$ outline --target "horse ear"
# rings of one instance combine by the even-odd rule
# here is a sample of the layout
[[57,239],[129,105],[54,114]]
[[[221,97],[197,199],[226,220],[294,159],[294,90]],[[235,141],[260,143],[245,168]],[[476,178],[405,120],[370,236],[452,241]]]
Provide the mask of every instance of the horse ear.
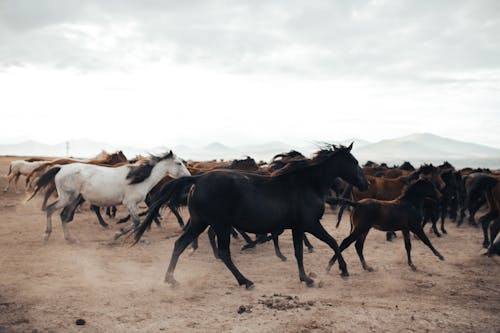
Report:
[[351,142],[351,144],[347,147],[349,152],[350,151],[351,151],[353,146],[353,142]]
[[332,148],[333,146],[334,151],[337,151],[339,149],[335,144],[331,144]]

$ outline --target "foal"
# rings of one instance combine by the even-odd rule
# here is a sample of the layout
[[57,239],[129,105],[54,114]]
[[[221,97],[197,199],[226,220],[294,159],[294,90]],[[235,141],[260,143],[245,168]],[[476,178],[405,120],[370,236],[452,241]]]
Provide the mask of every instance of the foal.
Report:
[[[409,233],[410,231],[419,237],[432,251],[441,261],[445,259],[433,246],[425,234],[421,226],[422,216],[422,208],[425,197],[437,199],[442,195],[428,179],[420,179],[408,186],[404,191],[397,199],[389,201],[385,201],[373,199],[363,199],[358,202],[342,199],[341,200],[354,207],[351,213],[351,234],[343,240],[339,248],[339,254],[348,247],[355,241],[355,247],[364,270],[373,271],[366,263],[363,254],[363,248],[364,242],[369,231],[373,227],[382,231],[396,231],[401,230],[404,236],[405,244],[408,260],[408,264],[413,270],[417,270],[411,259],[411,246]],[[336,253],[329,262],[328,271],[338,258]]]

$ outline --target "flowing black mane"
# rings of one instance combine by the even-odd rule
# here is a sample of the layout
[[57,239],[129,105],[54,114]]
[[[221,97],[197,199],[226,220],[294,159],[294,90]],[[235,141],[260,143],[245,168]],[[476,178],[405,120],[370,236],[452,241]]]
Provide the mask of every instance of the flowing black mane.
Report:
[[349,148],[342,146],[338,147],[334,145],[330,145],[315,153],[314,157],[312,159],[302,158],[297,158],[289,160],[287,164],[282,168],[275,171],[271,173],[271,177],[276,177],[290,174],[306,168],[314,166],[321,164],[335,155],[341,152],[350,152]]
[[134,166],[129,166],[130,171],[127,175],[126,179],[130,179],[129,184],[136,184],[142,182],[150,176],[153,169],[156,164],[161,161],[173,157],[172,151],[170,151],[162,156],[157,156],[151,155],[150,159],[146,160],[142,163],[138,165]]

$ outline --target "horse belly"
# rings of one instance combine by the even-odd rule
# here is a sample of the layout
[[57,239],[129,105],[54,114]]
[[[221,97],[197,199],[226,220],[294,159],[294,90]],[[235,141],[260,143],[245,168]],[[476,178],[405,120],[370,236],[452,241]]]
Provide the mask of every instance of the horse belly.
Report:
[[82,187],[81,192],[84,199],[90,203],[101,207],[117,205],[121,204],[123,200],[123,192],[120,187],[115,185],[113,186],[108,186],[100,184],[87,184]]

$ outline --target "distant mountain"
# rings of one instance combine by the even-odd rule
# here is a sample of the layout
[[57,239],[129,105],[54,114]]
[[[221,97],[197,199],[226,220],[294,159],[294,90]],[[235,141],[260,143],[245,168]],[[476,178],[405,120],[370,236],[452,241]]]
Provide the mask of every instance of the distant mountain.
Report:
[[[420,133],[372,143],[356,138],[339,141],[332,140],[327,142],[346,145],[354,142],[353,153],[361,163],[370,160],[377,162],[385,162],[389,164],[399,164],[406,160],[418,165],[425,162],[440,163],[446,160],[458,167],[466,166],[500,168],[500,149],[472,143],[455,140],[427,133]],[[257,160],[269,161],[274,155],[295,149],[310,157],[321,145],[321,141],[304,143],[303,145],[292,145],[278,141],[272,141],[259,144],[229,146],[219,142],[213,142],[203,146],[195,147],[184,145],[175,146],[173,150],[177,155],[187,160],[235,159],[250,156]],[[131,158],[139,154],[163,152],[170,148],[161,146],[151,149],[111,145],[106,143],[83,139],[69,141],[69,155],[77,157],[94,157],[103,150],[110,152],[121,150]],[[49,145],[33,141],[26,141],[16,144],[0,145],[0,155],[39,156],[66,156],[66,142],[53,145]]]
[[398,164],[405,160],[419,162],[425,161],[430,162],[439,163],[445,160],[458,162],[460,164],[475,160],[489,161],[495,164],[500,161],[500,149],[472,143],[455,140],[428,133],[419,133],[388,140],[384,140],[355,149],[356,156],[361,160],[371,160],[377,162],[385,162],[393,164]]
[[[67,147],[66,142],[59,143],[53,145],[41,143],[34,141],[26,141],[15,144],[0,144],[0,155],[33,156],[46,156],[61,157],[67,155]],[[121,150],[128,156],[132,157],[138,154],[144,154],[146,150],[138,148],[123,146],[118,146],[86,139],[68,140],[68,150],[69,156],[88,158],[96,156],[103,150],[110,152]]]

